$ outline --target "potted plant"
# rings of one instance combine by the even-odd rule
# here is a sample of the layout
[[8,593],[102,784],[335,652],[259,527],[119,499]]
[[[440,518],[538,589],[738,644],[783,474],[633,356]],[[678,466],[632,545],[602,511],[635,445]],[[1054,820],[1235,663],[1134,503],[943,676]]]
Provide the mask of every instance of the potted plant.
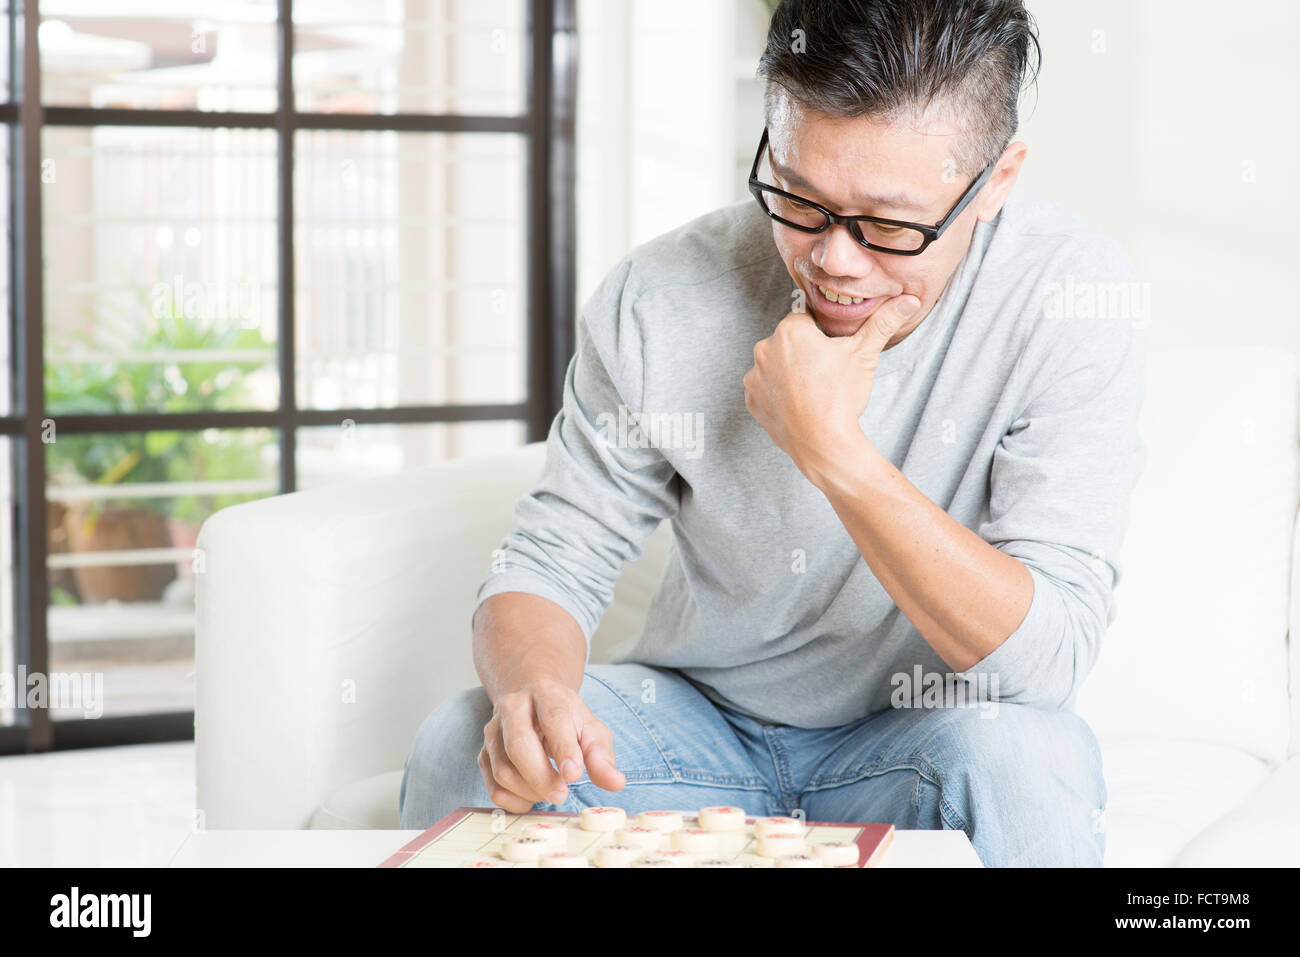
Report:
[[[179,363],[171,361],[76,361],[77,348],[123,352],[144,357],[155,351],[266,350],[260,330],[187,318],[176,301],[160,309],[155,298],[153,310],[142,310],[146,318],[134,320],[134,335],[112,338],[98,322],[94,334],[74,335],[68,354],[45,364],[46,410],[55,423],[55,439],[47,448],[47,464],[52,484],[139,484],[255,477],[266,471],[259,457],[265,434],[250,436],[247,430],[160,431],[137,433],[59,434],[58,415],[190,411],[247,407],[246,377],[266,362],[255,357]],[[169,498],[95,498],[69,505],[50,503],[51,545],[75,552],[192,546],[200,522],[213,510],[258,496],[254,494],[204,495]],[[141,565],[75,567],[71,579],[53,575],[51,585],[76,595],[54,593],[54,601],[157,600],[180,569],[188,573],[188,561]]]

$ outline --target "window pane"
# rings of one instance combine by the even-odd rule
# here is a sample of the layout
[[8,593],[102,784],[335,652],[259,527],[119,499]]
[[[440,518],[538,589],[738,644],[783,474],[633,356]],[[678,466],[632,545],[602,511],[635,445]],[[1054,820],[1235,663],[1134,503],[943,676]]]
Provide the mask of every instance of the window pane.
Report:
[[301,131],[295,145],[296,367],[299,406],[307,408],[364,408],[419,404],[519,402],[525,396],[524,140],[509,134],[438,134],[379,132]]
[[10,127],[0,124],[0,169],[3,173],[0,177],[0,261],[6,264],[5,268],[0,268],[0,415],[14,412],[15,404],[13,370],[16,365],[13,349],[11,314],[10,270],[7,265],[11,262],[10,191]]
[[487,421],[481,422],[415,424],[343,424],[336,426],[302,428],[298,430],[296,461],[299,489],[406,470],[462,456],[505,451],[525,444],[524,423],[513,421]]
[[0,726],[18,723],[14,705],[24,697],[23,689],[18,686],[16,668],[16,634],[14,626],[14,601],[15,579],[14,530],[13,520],[15,503],[12,484],[13,476],[13,440],[0,436],[0,693],[7,687],[12,690],[0,694]]
[[273,130],[56,127],[44,130],[44,221],[47,403],[52,414],[274,408],[278,402],[276,351],[276,150]]
[[193,706],[194,575],[202,571],[202,557],[194,551],[200,524],[217,509],[278,493],[278,444],[272,431],[261,429],[58,435],[47,447],[50,605],[48,615],[51,672],[74,676],[102,674],[102,696],[89,707],[51,701],[54,718],[88,717],[98,706],[112,714],[191,710]]
[[82,0],[42,0],[39,36],[43,100],[47,105],[220,111],[273,111],[276,107],[276,0],[241,0],[236,4],[216,4],[200,0]]
[[[11,99],[11,93],[9,81],[10,69],[10,51],[6,35],[0,43],[0,100],[7,101]],[[0,0],[0,23],[4,24],[7,31],[10,11],[10,4],[5,0]]]
[[295,24],[293,68],[296,109],[311,112],[389,113],[521,114],[524,110],[524,77],[526,20],[524,0],[371,0],[363,4],[350,0],[294,0],[293,13]]

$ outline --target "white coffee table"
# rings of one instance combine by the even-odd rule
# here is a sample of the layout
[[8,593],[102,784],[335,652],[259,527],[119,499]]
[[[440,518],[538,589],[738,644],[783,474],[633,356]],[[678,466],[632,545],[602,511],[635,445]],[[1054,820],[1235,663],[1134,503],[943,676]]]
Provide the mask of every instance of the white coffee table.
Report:
[[[182,843],[169,865],[177,867],[375,867],[421,832],[417,830],[211,830],[191,833]],[[898,830],[879,867],[982,867],[980,861],[963,831]]]

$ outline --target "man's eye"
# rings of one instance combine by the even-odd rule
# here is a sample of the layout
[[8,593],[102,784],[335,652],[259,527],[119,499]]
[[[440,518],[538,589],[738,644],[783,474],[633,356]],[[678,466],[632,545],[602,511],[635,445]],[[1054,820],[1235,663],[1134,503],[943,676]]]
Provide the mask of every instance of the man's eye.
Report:
[[902,231],[901,227],[877,223],[873,225],[877,231],[889,235],[895,234]]

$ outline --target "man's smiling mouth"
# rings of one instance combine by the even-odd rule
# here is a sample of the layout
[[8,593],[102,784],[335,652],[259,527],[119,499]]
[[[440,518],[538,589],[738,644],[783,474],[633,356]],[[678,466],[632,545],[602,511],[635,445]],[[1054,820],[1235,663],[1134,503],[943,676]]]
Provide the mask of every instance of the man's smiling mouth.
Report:
[[818,317],[826,322],[839,325],[858,323],[867,318],[888,296],[884,294],[873,297],[862,297],[838,292],[815,282],[811,305]]
[[838,302],[842,304],[858,304],[875,297],[857,297],[833,291],[823,285],[815,284],[817,289],[831,302]]

